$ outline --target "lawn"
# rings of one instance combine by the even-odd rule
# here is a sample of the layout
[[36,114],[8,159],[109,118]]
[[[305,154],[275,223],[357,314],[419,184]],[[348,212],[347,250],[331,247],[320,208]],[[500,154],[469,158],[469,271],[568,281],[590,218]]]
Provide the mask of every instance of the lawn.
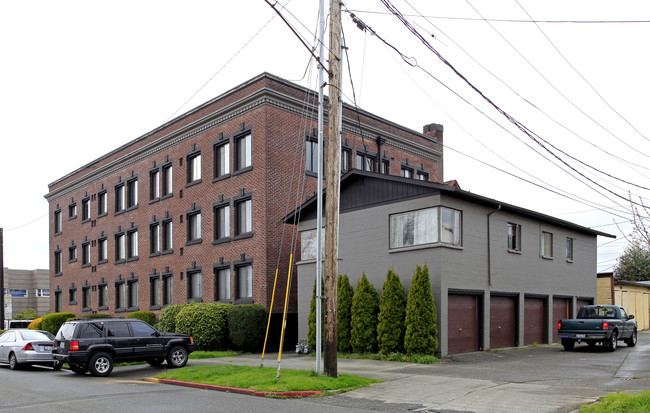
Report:
[[636,394],[616,393],[610,394],[600,399],[598,403],[582,406],[580,410],[581,413],[645,413],[650,412],[650,389]]
[[199,365],[165,372],[156,376],[156,378],[240,388],[267,392],[318,391],[347,391],[370,385],[381,381],[352,375],[340,374],[336,379],[325,376],[318,376],[312,371],[285,369],[281,370],[280,379],[276,383],[276,369],[269,367],[231,366],[211,366]]

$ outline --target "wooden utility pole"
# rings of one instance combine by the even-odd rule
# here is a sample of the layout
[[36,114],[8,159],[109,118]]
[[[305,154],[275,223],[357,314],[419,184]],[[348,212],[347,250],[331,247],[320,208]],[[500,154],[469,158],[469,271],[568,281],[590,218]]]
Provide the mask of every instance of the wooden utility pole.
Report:
[[341,130],[342,115],[341,86],[341,0],[330,0],[330,34],[329,57],[330,68],[329,73],[329,102],[326,177],[326,198],[325,213],[326,217],[325,230],[325,250],[324,281],[326,300],[324,370],[327,375],[334,378],[338,377],[337,366],[337,293],[338,255],[339,203],[340,182]]

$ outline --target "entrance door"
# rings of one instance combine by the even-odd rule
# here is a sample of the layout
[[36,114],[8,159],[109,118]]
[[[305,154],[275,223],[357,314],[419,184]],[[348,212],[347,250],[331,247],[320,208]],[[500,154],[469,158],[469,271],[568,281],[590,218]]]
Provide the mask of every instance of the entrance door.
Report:
[[479,321],[478,296],[472,295],[450,294],[448,297],[448,354],[452,354],[479,350]]

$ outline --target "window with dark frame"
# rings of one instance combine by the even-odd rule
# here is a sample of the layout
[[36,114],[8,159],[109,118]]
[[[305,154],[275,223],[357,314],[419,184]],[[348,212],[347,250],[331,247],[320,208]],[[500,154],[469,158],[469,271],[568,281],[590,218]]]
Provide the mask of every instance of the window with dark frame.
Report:
[[77,303],[77,287],[73,286],[69,288],[69,305],[76,305]]
[[235,137],[236,161],[236,170],[238,171],[243,170],[252,166],[252,136],[250,132],[245,134]]
[[514,223],[507,223],[508,239],[507,238],[508,245],[508,250],[511,251],[521,252],[521,225]]
[[120,232],[115,235],[115,257],[116,263],[125,262],[126,258],[126,236],[125,232]]
[[128,298],[127,307],[129,311],[134,311],[138,309],[139,305],[139,279],[131,280],[127,280]]
[[69,215],[69,219],[75,219],[77,216],[77,206],[76,202],[73,202],[69,204],[68,209]]
[[200,149],[187,155],[187,163],[186,161],[187,169],[187,184],[198,183],[201,179],[201,153]]
[[187,297],[188,301],[202,301],[202,274],[201,270],[193,270],[187,272]]
[[342,172],[346,172],[350,170],[351,166],[351,149],[349,148],[342,148],[341,151],[341,170]]
[[60,290],[55,290],[54,295],[54,311],[57,312],[61,312],[62,310],[62,291]]
[[216,179],[225,177],[230,174],[230,145],[229,140],[226,139],[221,142],[216,143],[214,146],[214,178]]
[[231,233],[230,228],[230,207],[229,203],[223,203],[218,205],[214,206],[214,240],[216,241],[221,240],[225,240],[229,238]]
[[221,301],[230,302],[231,298],[230,291],[230,266],[222,266],[220,267],[214,267],[215,285],[215,294],[214,301]]
[[375,172],[377,171],[377,159],[375,155],[369,154],[365,152],[361,152],[357,149],[356,157],[356,161],[355,168],[361,170]]
[[85,285],[87,286],[82,286],[82,311],[90,311],[91,307],[91,289],[90,285]]
[[62,216],[61,209],[58,209],[54,211],[54,232],[56,236],[62,232]]
[[137,207],[138,203],[138,182],[137,178],[133,179],[128,179],[126,186],[126,192],[127,196],[126,203],[127,209],[131,209]]
[[57,248],[58,249],[54,251],[54,275],[57,276],[62,274],[62,255],[61,250]]
[[115,186],[115,213],[123,212],[126,208],[126,192],[125,185],[126,184],[122,183]]
[[133,229],[129,229],[126,234],[127,234],[127,252],[126,257],[127,261],[137,259],[139,254],[138,245],[138,232],[137,228]]
[[307,135],[305,145],[305,169],[307,172],[318,173],[318,147],[317,136]]
[[429,179],[429,175],[427,172],[421,171],[417,171],[417,179],[421,181],[428,181]]
[[202,224],[201,213],[201,208],[195,208],[187,212],[186,218],[187,224],[187,244],[201,243],[202,239],[202,233],[201,228]]
[[72,263],[77,261],[77,246],[74,244],[73,244],[68,248],[69,254],[68,259],[68,263]]
[[154,222],[150,224],[150,255],[155,255],[160,253],[161,229],[160,222]]
[[162,165],[162,197],[171,196],[173,188],[173,177],[172,162]]
[[107,238],[103,237],[105,238],[99,238],[97,244],[98,264],[100,264],[104,263],[108,261],[108,247]]
[[165,273],[162,273],[162,305],[165,306],[173,304],[173,273],[169,272]]
[[104,310],[108,308],[108,284],[106,283],[100,283],[97,288],[98,294],[98,310]]
[[86,242],[82,243],[82,267],[85,267],[90,266],[91,262],[91,251],[90,246],[91,248],[90,242]]
[[161,279],[160,274],[151,274],[149,280],[150,278],[150,309],[159,309],[161,305]]
[[154,201],[159,199],[161,195],[160,194],[161,187],[160,176],[161,174],[159,169],[150,170],[150,186],[149,191],[150,197],[150,201]]
[[236,235],[240,235],[247,234],[252,232],[252,198],[246,199],[235,200],[236,215]]
[[98,202],[98,217],[105,216],[108,212],[108,202],[107,191],[99,191],[98,194],[97,198]]
[[402,166],[401,171],[401,176],[405,178],[413,178],[413,172],[414,172],[413,168]]
[[549,232],[542,231],[541,235],[540,250],[540,255],[544,258],[553,258],[553,234]]
[[173,224],[171,219],[166,219],[161,222],[162,227],[161,236],[161,246],[162,250],[161,253],[169,253],[173,251]]
[[389,159],[382,159],[381,162],[380,173],[388,175],[390,174],[390,163]]
[[115,281],[115,312],[121,312],[125,311],[126,307],[126,285],[125,280]]
[[90,220],[91,218],[91,211],[90,198],[86,198],[82,199],[82,222],[86,222]]
[[247,264],[243,265],[236,266],[237,280],[237,299],[243,299],[252,298],[252,264]]

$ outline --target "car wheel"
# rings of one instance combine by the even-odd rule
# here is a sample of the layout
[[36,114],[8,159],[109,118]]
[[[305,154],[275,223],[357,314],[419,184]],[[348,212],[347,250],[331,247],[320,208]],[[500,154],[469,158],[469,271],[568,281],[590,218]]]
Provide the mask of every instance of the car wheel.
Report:
[[188,360],[188,353],[186,349],[181,346],[174,346],[169,352],[167,356],[167,362],[169,366],[175,368],[179,368],[185,366]]
[[617,332],[615,331],[613,331],[607,346],[608,350],[612,352],[616,350],[617,346],[617,339],[618,341]]
[[84,375],[87,371],[88,373],[88,367],[73,363],[69,363],[70,370],[71,370],[75,373],[80,375]]
[[632,335],[626,342],[627,346],[630,347],[635,347],[637,342],[637,330],[635,329]]
[[95,354],[90,358],[89,365],[89,370],[92,375],[97,376],[104,377],[108,376],[111,372],[113,368],[113,360],[111,356],[106,353],[101,352]]
[[573,339],[562,339],[562,344],[565,350],[568,351],[572,350],[574,348],[575,342]]
[[9,366],[11,370],[16,370],[20,367],[19,366],[16,355],[12,352],[9,357]]
[[57,360],[55,360],[52,366],[55,371],[58,371],[62,369],[63,363],[61,361]]

